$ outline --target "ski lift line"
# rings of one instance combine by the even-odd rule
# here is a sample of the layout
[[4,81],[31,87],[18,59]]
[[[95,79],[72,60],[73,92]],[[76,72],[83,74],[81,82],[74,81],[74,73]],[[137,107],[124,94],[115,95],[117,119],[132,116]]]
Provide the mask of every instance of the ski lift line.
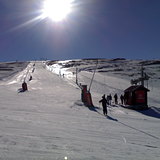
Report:
[[136,79],[131,79],[131,84],[134,85],[138,85],[136,84],[141,83],[142,86],[144,86],[146,80],[147,82],[147,89],[148,87],[148,81],[150,77],[151,76],[149,76],[144,72],[145,68],[143,66],[142,64],[141,69],[141,74],[140,72],[141,75],[142,76]]
[[29,72],[29,69],[28,69],[24,79],[25,82],[27,77],[27,76]]
[[24,81],[26,74],[26,70],[24,70],[23,74],[20,81]]
[[[96,80],[92,80],[96,83],[102,85],[111,89],[118,90],[120,92],[122,92],[122,89],[118,89],[116,88],[103,83]],[[90,78],[84,75],[80,75],[88,79],[90,79]]]
[[29,64],[27,66],[22,72],[21,80],[19,81],[24,81],[25,76],[26,72],[27,69]]
[[30,73],[30,71],[32,68],[31,64],[30,66],[29,64],[27,68],[25,69],[28,71],[23,74],[23,81],[25,82],[27,77]]
[[95,69],[90,83],[89,90],[88,89],[89,93],[92,85],[92,84],[95,74],[96,70],[98,66],[98,60],[97,60]]
[[[116,119],[115,120],[117,121],[114,121],[122,125],[131,129],[139,132],[151,137],[155,139],[160,140],[160,138],[156,136],[146,132],[142,130],[129,125],[120,121]],[[110,113],[112,116],[111,112]],[[127,142],[127,141],[126,140],[126,142]]]
[[119,121],[118,122],[118,123],[123,125],[129,128],[137,131],[151,137],[155,139],[160,140],[160,138],[151,134],[144,131],[136,128],[134,127]]
[[[114,122],[116,122],[124,126],[136,131],[142,133],[147,136],[151,137],[155,139],[160,140],[160,138],[156,136],[146,132],[142,130],[129,125],[120,121],[116,119],[112,119],[116,121]],[[127,143],[126,139],[124,139],[124,143],[125,141]],[[100,114],[102,114],[98,112],[98,111],[96,112]],[[111,113],[111,112],[110,111],[110,113]],[[124,138],[125,138],[125,137],[124,136]]]

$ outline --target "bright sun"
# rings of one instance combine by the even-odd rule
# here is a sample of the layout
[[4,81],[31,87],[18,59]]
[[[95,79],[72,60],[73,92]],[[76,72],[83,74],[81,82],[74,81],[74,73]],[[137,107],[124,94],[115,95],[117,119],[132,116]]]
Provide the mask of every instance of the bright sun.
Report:
[[52,19],[54,21],[60,21],[64,19],[71,11],[72,6],[72,2],[75,0],[46,0],[44,1],[43,12],[42,17],[44,18],[48,17]]

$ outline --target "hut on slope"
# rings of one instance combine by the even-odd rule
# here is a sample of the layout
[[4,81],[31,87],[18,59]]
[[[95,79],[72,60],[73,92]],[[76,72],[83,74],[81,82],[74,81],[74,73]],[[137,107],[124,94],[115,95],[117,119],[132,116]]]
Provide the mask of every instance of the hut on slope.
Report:
[[124,100],[125,106],[129,106],[129,108],[138,109],[146,109],[148,108],[148,104],[147,93],[149,90],[142,85],[134,85],[132,86],[131,86],[125,90],[124,91]]

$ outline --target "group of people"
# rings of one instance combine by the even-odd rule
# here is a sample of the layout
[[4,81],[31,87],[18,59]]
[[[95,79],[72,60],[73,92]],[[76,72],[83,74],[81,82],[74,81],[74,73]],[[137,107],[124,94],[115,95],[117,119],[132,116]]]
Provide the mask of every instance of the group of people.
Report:
[[[105,93],[102,97],[102,99],[98,102],[101,103],[102,103],[103,110],[103,114],[106,115],[107,115],[107,106],[112,104],[112,98],[111,94],[107,95],[107,97],[105,97]],[[118,97],[117,92],[116,95],[115,93],[113,97],[114,99],[114,103],[117,104],[118,104]],[[124,95],[121,94],[120,98],[122,106],[124,103]]]

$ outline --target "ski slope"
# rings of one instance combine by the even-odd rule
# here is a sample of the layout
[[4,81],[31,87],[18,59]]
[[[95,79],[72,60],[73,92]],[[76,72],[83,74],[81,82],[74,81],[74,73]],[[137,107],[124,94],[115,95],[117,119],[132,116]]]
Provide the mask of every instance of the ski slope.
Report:
[[[61,71],[61,77],[59,74],[59,66],[57,65],[49,68],[43,62],[36,62],[35,67],[32,61],[26,68],[15,75],[6,80],[0,81],[0,159],[5,160],[61,160],[65,159],[72,160],[107,160],[105,159],[114,160],[160,160],[160,130],[159,126],[160,120],[160,115],[157,104],[160,104],[158,97],[155,103],[155,101],[150,101],[152,108],[146,111],[138,112],[133,110],[125,109],[119,106],[110,106],[108,109],[108,118],[102,115],[102,109],[98,102],[103,93],[122,93],[123,89],[129,85],[128,80],[108,75],[105,76],[99,73],[96,74],[91,90],[93,101],[95,108],[91,108],[85,107],[81,101],[81,90],[75,85],[75,75],[70,71],[65,69]],[[93,73],[85,71],[78,74],[79,80],[82,84],[89,84],[92,74]],[[28,90],[27,92],[18,92],[24,79],[26,79]],[[29,75],[33,75],[33,79],[29,81]],[[62,75],[64,71],[64,77]],[[34,72],[32,72],[34,67]]]

